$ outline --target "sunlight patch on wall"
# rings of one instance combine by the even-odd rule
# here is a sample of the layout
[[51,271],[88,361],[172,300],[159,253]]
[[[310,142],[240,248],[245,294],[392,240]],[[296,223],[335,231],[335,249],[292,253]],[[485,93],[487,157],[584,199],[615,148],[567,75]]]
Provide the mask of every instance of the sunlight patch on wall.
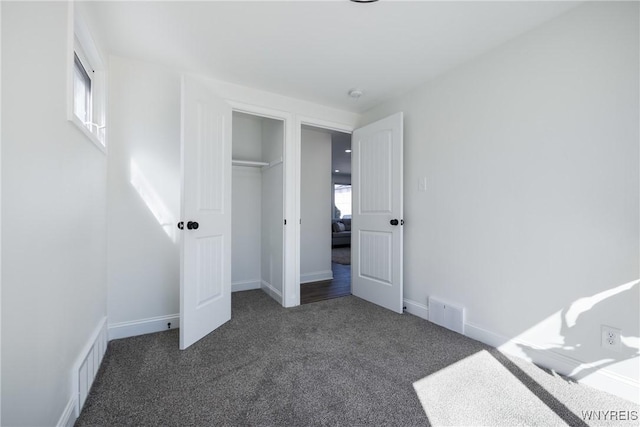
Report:
[[145,204],[169,238],[175,243],[177,242],[178,232],[177,234],[176,220],[154,188],[141,170],[137,163],[132,159],[130,163],[130,183],[137,192]]
[[553,359],[554,363],[559,362],[558,372],[578,380],[582,380],[606,368],[616,365],[620,368],[625,363],[626,380],[637,385],[637,359],[640,355],[640,337],[637,336],[639,330],[623,330],[620,338],[621,348],[615,351],[602,347],[600,327],[610,323],[610,313],[614,313],[629,303],[633,304],[635,287],[639,284],[640,280],[633,280],[622,285],[616,286],[588,297],[579,298],[568,306],[554,313],[515,337],[507,340],[496,347],[502,352],[520,357],[526,360],[547,365],[543,361]]
[[581,298],[572,303],[565,315],[565,318],[567,326],[571,327],[575,326],[579,316],[592,308],[597,304],[607,299],[630,289],[640,282],[640,280],[635,280],[616,287],[599,293],[589,297]]

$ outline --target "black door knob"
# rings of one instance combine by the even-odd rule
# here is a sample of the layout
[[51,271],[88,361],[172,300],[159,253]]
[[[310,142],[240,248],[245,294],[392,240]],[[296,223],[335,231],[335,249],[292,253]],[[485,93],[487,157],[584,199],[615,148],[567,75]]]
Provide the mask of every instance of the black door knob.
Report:
[[192,229],[196,230],[197,228],[198,230],[199,226],[198,222],[192,221],[188,221],[187,224],[187,229],[191,230]]
[[394,226],[397,226],[399,223],[398,219],[392,219],[391,221],[390,219],[390,224]]
[[185,229],[184,228],[184,223],[185,222],[181,221],[177,223],[177,227],[181,230]]

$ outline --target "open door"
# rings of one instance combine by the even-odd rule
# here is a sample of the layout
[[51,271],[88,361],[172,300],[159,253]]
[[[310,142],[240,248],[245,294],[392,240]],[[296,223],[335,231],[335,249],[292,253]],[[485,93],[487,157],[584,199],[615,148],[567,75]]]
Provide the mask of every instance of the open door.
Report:
[[205,85],[192,77],[183,76],[181,100],[181,150],[182,154],[181,221],[177,226],[182,229],[181,248],[180,301],[180,349],[185,349],[226,322],[231,319],[231,107],[211,93]]
[[403,113],[398,113],[391,116],[355,130],[352,137],[352,189],[353,193],[352,228],[352,294],[398,313],[403,312],[403,166]]

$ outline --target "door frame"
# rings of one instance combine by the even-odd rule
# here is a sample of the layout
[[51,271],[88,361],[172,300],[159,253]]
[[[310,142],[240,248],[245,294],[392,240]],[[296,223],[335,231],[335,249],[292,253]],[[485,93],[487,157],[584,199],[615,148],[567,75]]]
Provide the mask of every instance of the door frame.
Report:
[[298,115],[295,119],[295,142],[292,147],[295,152],[294,162],[295,172],[293,181],[295,184],[295,192],[294,196],[295,204],[294,241],[291,249],[295,249],[294,268],[291,272],[293,279],[290,283],[293,285],[294,289],[290,289],[290,292],[295,292],[294,299],[294,305],[287,305],[287,307],[300,305],[300,249],[301,243],[300,236],[301,227],[300,223],[301,219],[301,183],[302,126],[304,125],[350,134],[357,128],[357,126]]
[[[291,207],[295,191],[294,186],[288,183],[293,182],[292,176],[295,176],[295,170],[292,164],[296,159],[292,155],[293,150],[292,143],[294,140],[294,118],[293,114],[285,111],[264,107],[231,100],[226,100],[233,112],[249,114],[258,117],[278,120],[283,122],[283,165],[284,169],[283,184],[283,216],[287,221],[287,225],[284,225],[282,270],[283,272],[282,303],[283,307],[292,307],[299,304],[299,289],[296,294],[293,284],[293,268],[292,263],[287,261],[291,258],[291,252],[293,249],[293,242],[295,237],[293,227],[287,227],[292,222],[288,219],[294,217],[293,213],[294,211]],[[294,304],[297,297],[298,304]]]

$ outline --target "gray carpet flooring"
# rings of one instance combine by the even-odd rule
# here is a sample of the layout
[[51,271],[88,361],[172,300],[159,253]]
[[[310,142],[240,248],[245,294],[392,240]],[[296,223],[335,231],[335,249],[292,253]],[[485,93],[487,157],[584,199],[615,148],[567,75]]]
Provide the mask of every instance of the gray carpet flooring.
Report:
[[[185,351],[178,350],[178,330],[112,341],[76,426],[243,426],[371,425],[380,426],[471,425],[605,425],[604,421],[584,421],[583,411],[638,411],[638,406],[610,395],[570,381],[518,359],[507,358],[492,348],[408,314],[398,315],[352,296],[284,309],[259,290],[233,294],[232,320]],[[638,425],[616,421],[610,425]]]

